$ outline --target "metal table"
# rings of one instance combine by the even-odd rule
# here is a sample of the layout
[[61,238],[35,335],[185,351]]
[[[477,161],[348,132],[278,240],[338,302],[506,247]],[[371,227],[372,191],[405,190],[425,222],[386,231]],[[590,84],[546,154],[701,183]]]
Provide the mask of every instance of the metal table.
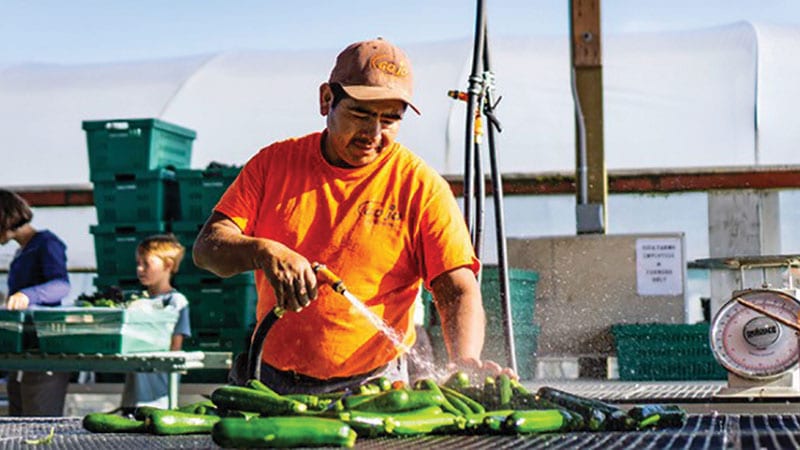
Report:
[[[691,414],[686,425],[680,428],[635,432],[587,432],[547,433],[531,435],[426,435],[415,437],[358,438],[355,448],[380,450],[429,448],[462,450],[505,449],[558,449],[571,450],[576,448],[612,450],[619,449],[631,450],[654,449],[712,450],[728,448],[733,449],[783,449],[800,447],[800,422],[797,415],[756,414],[750,415],[716,414]],[[158,436],[143,434],[93,434],[83,429],[80,417],[62,418],[0,418],[0,449],[32,449],[24,440],[43,438],[54,428],[54,436],[51,442],[42,448],[49,450],[78,450],[99,448],[128,449],[192,449],[219,448],[208,435]]]
[[168,351],[127,354],[58,354],[36,353],[0,353],[0,370],[47,371],[71,372],[82,371],[109,372],[156,372],[168,374],[168,403],[170,409],[178,406],[179,374],[184,371],[198,369],[227,369],[231,367],[233,353],[227,352],[180,351]]

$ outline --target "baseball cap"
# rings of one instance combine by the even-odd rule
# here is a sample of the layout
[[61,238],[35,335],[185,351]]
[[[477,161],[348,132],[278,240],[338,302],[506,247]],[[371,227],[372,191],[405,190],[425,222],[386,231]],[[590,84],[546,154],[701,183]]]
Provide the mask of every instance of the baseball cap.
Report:
[[401,49],[381,38],[372,40],[353,43],[342,51],[337,57],[335,65],[330,74],[329,83],[338,83],[349,96],[357,100],[402,100],[418,114],[421,114],[417,107],[412,104],[413,78],[411,65],[407,56]]

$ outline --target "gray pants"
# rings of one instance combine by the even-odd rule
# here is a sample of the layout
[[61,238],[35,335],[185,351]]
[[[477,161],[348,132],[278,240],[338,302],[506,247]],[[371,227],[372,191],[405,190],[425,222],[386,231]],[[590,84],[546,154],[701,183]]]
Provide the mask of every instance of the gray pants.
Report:
[[8,374],[7,392],[9,401],[9,416],[63,416],[63,410],[70,376],[70,372],[21,372],[13,371]]
[[[408,367],[405,356],[401,356],[388,364],[365,374],[348,377],[322,380],[296,373],[279,370],[262,362],[261,367],[261,382],[280,394],[318,394],[353,389],[372,380],[382,377],[386,377],[391,381],[398,381],[409,382]],[[246,357],[242,358],[238,357],[236,360],[229,376],[229,380],[232,384],[243,385],[249,378],[246,368]]]

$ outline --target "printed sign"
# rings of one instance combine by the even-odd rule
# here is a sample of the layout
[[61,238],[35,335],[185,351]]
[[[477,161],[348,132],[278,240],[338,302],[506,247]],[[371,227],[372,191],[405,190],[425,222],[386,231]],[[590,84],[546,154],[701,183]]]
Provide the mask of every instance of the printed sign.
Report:
[[645,238],[636,240],[637,291],[639,295],[646,296],[669,295],[679,295],[683,293],[683,263],[681,242],[680,238]]

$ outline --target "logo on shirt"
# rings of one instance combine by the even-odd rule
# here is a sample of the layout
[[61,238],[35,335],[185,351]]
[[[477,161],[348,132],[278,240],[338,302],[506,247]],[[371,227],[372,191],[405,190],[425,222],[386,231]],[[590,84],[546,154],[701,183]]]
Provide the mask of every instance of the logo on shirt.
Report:
[[401,213],[395,205],[384,206],[375,201],[365,201],[359,205],[358,211],[361,218],[364,218],[377,225],[394,226],[398,224],[402,221],[403,217]]

